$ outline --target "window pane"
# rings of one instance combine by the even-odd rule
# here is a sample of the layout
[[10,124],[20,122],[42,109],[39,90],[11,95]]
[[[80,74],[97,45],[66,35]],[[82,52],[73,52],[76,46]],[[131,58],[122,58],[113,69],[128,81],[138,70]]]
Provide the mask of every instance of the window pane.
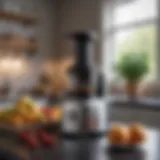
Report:
[[132,23],[138,21],[145,20],[149,19],[156,18],[158,14],[157,11],[157,4],[158,0],[133,0],[129,3],[128,3],[121,5],[115,5],[114,15],[113,22],[114,20],[113,25],[123,25],[128,23]]
[[103,62],[104,72],[108,82],[112,81],[114,78],[115,74],[113,70],[114,68],[114,64],[115,58],[113,53],[115,53],[114,41],[114,37],[112,34],[111,36],[107,36],[104,41],[103,46],[103,59],[102,57]]
[[114,37],[115,43],[115,58],[116,60],[119,59],[122,54],[128,52],[126,53],[130,52],[131,54],[135,52],[140,53],[145,53],[149,54],[150,62],[150,76],[154,76],[155,74],[155,62],[156,44],[156,26],[154,25],[150,25],[145,27],[140,27],[133,29],[122,31],[117,32]]

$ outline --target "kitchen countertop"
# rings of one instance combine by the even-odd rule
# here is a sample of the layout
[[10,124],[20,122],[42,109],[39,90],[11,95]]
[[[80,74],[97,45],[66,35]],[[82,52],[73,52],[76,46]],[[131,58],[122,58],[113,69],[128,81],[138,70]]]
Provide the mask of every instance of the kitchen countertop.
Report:
[[160,146],[160,136],[159,132],[155,131],[149,131],[148,134],[148,140],[141,149],[136,149],[132,151],[121,153],[111,152],[107,151],[107,146],[106,139],[104,138],[95,139],[81,140],[76,140],[72,141],[70,140],[62,140],[60,144],[55,148],[52,150],[44,150],[42,149],[32,152],[32,159],[35,160],[44,160],[42,159],[50,160],[54,160],[52,159],[59,160],[159,160],[160,158],[160,152],[159,154]]
[[106,99],[110,100],[109,101],[109,104],[114,107],[124,107],[122,108],[127,107],[141,109],[155,110],[157,110],[155,111],[160,110],[160,99],[146,98],[138,98],[132,99],[125,97],[121,96],[123,97],[119,96],[112,96]]
[[143,146],[139,149],[135,149],[131,151],[127,152],[118,152],[120,153],[114,152],[109,152],[107,149],[107,143],[105,138],[103,136],[102,138],[90,139],[73,140],[61,139],[60,141],[57,145],[52,148],[40,148],[30,151],[32,150],[28,150],[25,152],[29,155],[25,157],[29,160],[159,160],[160,158],[160,132],[156,130],[148,130],[147,133],[147,140]]
[[[160,99],[146,98],[141,98],[131,99],[124,96],[107,96],[107,101],[109,104],[110,105],[114,107],[131,107],[131,109],[134,105],[134,109],[135,108],[139,109],[160,110]],[[7,106],[11,106],[18,100],[16,99],[6,99],[2,100],[1,98],[0,103],[0,109]],[[46,105],[48,101],[46,97],[32,97],[36,104],[41,107],[41,106],[45,106]]]

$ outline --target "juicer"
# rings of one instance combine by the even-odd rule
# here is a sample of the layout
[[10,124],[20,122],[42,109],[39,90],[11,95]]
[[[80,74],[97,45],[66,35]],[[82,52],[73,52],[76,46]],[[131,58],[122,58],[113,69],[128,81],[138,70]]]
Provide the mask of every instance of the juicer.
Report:
[[72,88],[66,98],[62,107],[63,113],[62,123],[61,127],[62,135],[66,136],[75,137],[98,136],[105,134],[108,126],[108,122],[107,109],[108,111],[107,101],[105,95],[105,80],[102,71],[98,70],[94,62],[93,53],[93,42],[96,42],[94,34],[86,32],[77,32],[69,35],[69,37],[73,40],[75,48],[75,62],[70,72]]

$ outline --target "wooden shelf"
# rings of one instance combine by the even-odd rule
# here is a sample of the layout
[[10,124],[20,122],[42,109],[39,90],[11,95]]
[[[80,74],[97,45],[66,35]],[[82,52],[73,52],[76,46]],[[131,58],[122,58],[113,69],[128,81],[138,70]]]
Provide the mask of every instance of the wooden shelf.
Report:
[[28,39],[24,39],[23,37],[19,36],[0,36],[0,48],[6,50],[4,49],[9,50],[11,50],[17,52],[29,52],[27,53],[33,52],[37,52],[38,48],[38,44],[36,40],[32,41]]
[[31,24],[36,24],[38,22],[36,18],[30,16],[19,14],[21,13],[14,13],[10,12],[0,11],[0,19],[8,20],[12,20],[23,23],[24,24],[33,25]]

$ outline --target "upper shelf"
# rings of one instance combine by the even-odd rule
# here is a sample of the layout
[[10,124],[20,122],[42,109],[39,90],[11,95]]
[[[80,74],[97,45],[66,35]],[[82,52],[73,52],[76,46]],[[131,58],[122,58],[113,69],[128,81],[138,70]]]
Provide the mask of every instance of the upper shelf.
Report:
[[24,39],[23,37],[19,36],[2,36],[1,34],[0,39],[0,49],[9,49],[13,51],[20,52],[26,52],[30,53],[37,52],[38,50],[38,44],[37,40],[33,38],[31,39]]
[[29,16],[18,13],[9,12],[1,11],[0,12],[0,21],[1,19],[8,20],[12,20],[23,23],[24,24],[32,25],[37,23],[38,22],[36,18]]

